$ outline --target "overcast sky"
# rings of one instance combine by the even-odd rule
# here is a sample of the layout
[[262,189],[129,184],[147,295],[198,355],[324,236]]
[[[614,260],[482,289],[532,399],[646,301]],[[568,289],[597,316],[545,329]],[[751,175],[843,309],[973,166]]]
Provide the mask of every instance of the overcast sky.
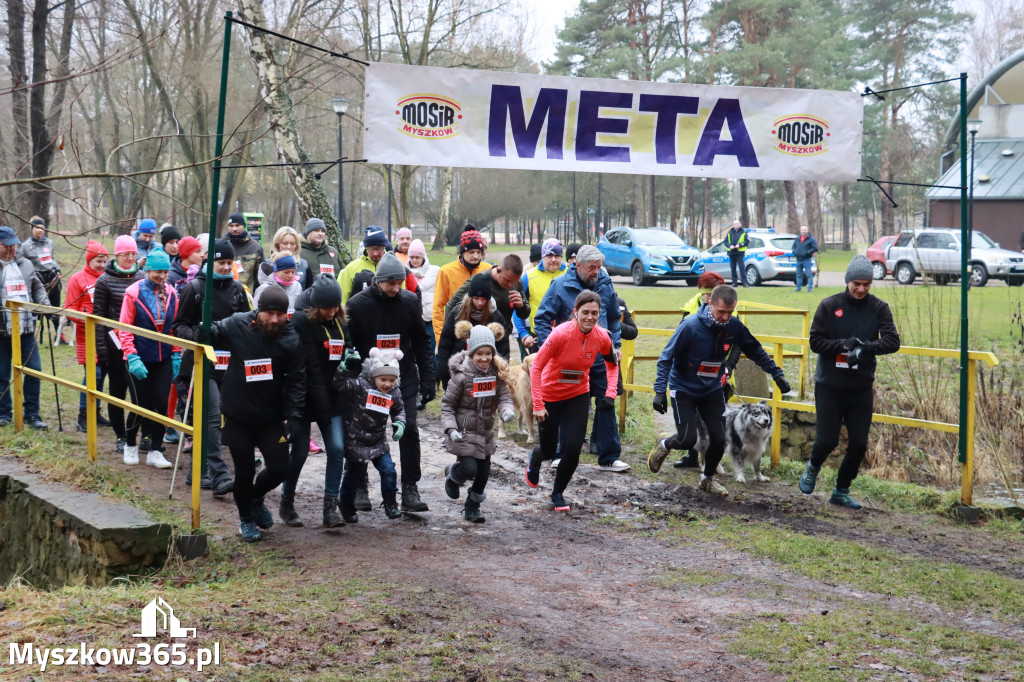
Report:
[[521,0],[530,15],[530,23],[533,34],[532,48],[530,54],[537,62],[547,62],[553,59],[555,52],[555,42],[558,30],[562,27],[564,18],[578,6],[579,0]]

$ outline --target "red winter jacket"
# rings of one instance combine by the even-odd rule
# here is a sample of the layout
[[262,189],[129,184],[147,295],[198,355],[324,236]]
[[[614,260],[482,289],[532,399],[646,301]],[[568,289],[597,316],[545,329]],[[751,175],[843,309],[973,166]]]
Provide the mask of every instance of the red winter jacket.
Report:
[[531,367],[531,377],[533,407],[536,412],[544,409],[544,403],[562,401],[589,392],[589,373],[599,353],[604,357],[608,381],[606,395],[614,399],[617,395],[618,367],[610,335],[605,329],[595,326],[587,335],[581,332],[575,320],[569,320],[556,327],[547,338]]
[[[87,265],[69,279],[64,306],[65,308],[85,313],[93,313],[93,295],[97,279],[102,275],[102,271],[97,272]],[[85,322],[75,320],[76,355],[78,364],[86,364],[85,351]]]

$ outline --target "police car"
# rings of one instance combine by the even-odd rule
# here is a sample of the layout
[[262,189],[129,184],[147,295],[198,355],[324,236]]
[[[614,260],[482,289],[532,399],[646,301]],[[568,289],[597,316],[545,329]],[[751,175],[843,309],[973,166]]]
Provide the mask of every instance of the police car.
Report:
[[[747,230],[748,243],[744,261],[744,278],[747,285],[757,286],[767,281],[778,280],[795,282],[796,259],[791,252],[799,235],[778,233],[771,229],[752,228]],[[706,251],[701,252],[699,263],[702,264],[705,272],[714,272],[720,274],[727,282],[731,282],[731,275],[728,251],[723,240]],[[817,275],[817,266],[815,262],[812,266],[812,274]]]

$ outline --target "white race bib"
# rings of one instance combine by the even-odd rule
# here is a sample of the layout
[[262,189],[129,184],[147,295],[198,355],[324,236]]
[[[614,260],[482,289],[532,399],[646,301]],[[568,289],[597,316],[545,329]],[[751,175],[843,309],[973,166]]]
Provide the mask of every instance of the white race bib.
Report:
[[713,362],[703,361],[698,365],[697,376],[707,378],[713,378],[717,377],[723,362]]
[[384,414],[389,414],[393,401],[389,395],[369,388],[365,405],[366,409],[372,411]]
[[244,367],[246,382],[269,381],[273,380],[272,360],[268,358],[261,359],[247,360],[244,363]]
[[40,254],[39,259],[40,264],[47,265],[53,263],[53,258],[52,254],[47,251]]
[[334,266],[327,264],[320,264],[320,273],[323,274],[334,275]]
[[216,358],[215,369],[219,371],[223,371],[227,369],[230,362],[231,352],[224,350],[216,350],[214,352]]
[[26,284],[22,281],[6,282],[6,290],[8,298],[14,298],[20,300],[27,300],[27,289]]

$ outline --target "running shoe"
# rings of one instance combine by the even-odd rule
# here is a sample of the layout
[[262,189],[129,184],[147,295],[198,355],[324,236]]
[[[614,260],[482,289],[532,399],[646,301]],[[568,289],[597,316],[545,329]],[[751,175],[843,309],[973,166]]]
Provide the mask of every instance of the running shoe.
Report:
[[531,466],[532,463],[527,466],[525,473],[525,478],[527,483],[530,487],[535,488],[539,486],[539,469],[532,469]]
[[712,478],[702,478],[699,484],[699,489],[707,493],[723,496],[728,496],[728,491],[722,485],[718,483]]
[[851,509],[857,510],[862,508],[862,504],[849,495],[849,488],[843,489],[835,488],[830,498],[830,503],[834,505],[841,506]]
[[805,494],[812,494],[816,486],[817,477],[820,471],[820,467],[816,467],[809,460],[804,471],[799,481],[799,489]]
[[262,536],[254,521],[245,519],[241,519],[239,530],[243,542],[252,543],[261,541]]
[[649,470],[653,473],[657,473],[660,469],[669,452],[665,445],[665,439],[670,435],[666,433],[661,433],[654,447],[648,455],[647,462]]
[[255,520],[255,524],[261,529],[267,530],[273,526],[273,518],[270,511],[266,506],[263,499],[261,498],[253,501],[252,506],[252,513]]
[[552,493],[549,504],[549,508],[556,511],[566,512],[570,511],[570,505],[564,498],[563,493]]
[[632,467],[627,463],[618,459],[608,465],[599,465],[598,469],[603,471],[622,472],[629,470]]

